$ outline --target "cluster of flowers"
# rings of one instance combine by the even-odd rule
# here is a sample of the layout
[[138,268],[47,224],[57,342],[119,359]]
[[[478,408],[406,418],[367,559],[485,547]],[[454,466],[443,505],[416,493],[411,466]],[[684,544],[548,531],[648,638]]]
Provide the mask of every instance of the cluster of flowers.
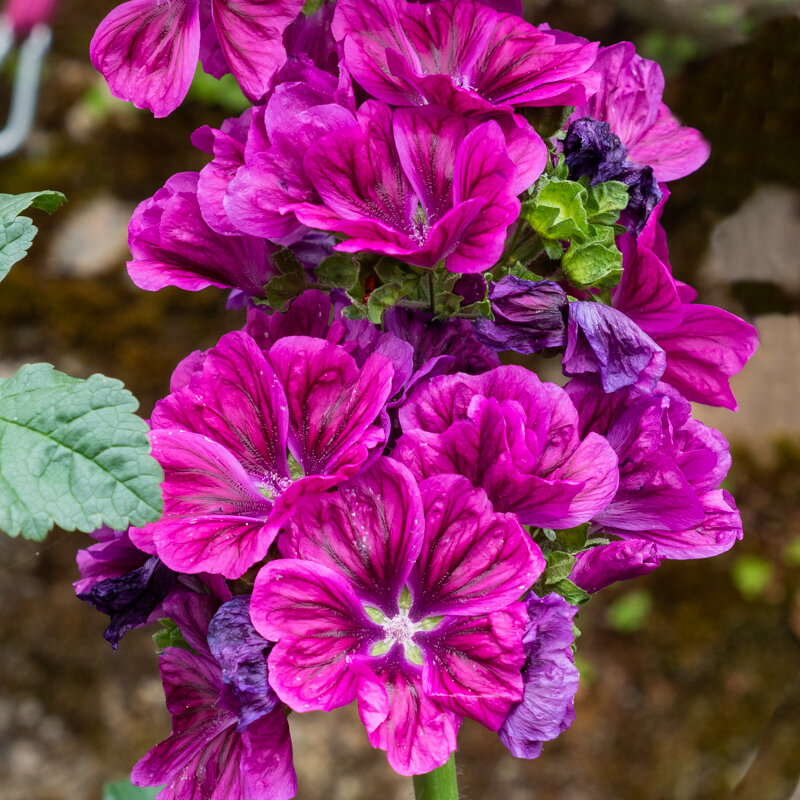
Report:
[[[161,671],[174,732],[134,767],[134,784],[168,786],[159,797],[292,798],[296,792],[287,714],[357,704],[369,740],[401,775],[426,773],[447,761],[465,716],[496,732],[514,756],[530,758],[571,724],[578,674],[572,660],[576,606],[605,585],[653,571],[663,559],[700,558],[723,552],[742,534],[734,499],[720,487],[731,462],[723,436],[692,418],[689,400],[735,408],[728,382],[756,349],[755,329],[726,311],[696,303],[694,290],[673,278],[660,217],[670,182],[701,166],[709,150],[697,131],[681,126],[662,102],[662,71],[625,43],[607,47],[524,21],[514,0],[339,0],[305,16],[296,0],[128,0],[106,17],[93,40],[92,59],[118,95],[163,117],[181,103],[200,57],[211,75],[233,72],[254,106],[219,129],[200,128],[192,142],[212,157],[199,173],[178,173],[137,209],[130,224],[130,276],[144,290],[230,288],[230,306],[246,309],[246,325],[183,360],[150,420],[153,453],[165,469],[163,519],[123,533],[103,530],[79,557],[78,595],[111,617],[106,637],[114,646],[128,629],[160,620]],[[500,365],[499,351],[560,355],[567,386],[544,382],[524,366]]]

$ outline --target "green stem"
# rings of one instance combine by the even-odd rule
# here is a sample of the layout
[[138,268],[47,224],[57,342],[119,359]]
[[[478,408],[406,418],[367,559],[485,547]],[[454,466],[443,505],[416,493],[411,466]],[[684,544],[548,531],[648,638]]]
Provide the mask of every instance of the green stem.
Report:
[[428,773],[414,776],[413,781],[416,800],[459,800],[455,762],[455,755],[451,754],[449,760],[443,765]]

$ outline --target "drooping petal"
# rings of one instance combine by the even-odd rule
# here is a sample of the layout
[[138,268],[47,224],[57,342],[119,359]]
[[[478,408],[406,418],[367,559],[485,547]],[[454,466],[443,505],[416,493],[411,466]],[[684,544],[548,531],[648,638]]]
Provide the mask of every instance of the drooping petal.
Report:
[[292,559],[282,559],[267,564],[257,575],[251,602],[251,617],[256,630],[269,640],[277,642],[269,656],[270,684],[281,699],[298,712],[316,709],[328,710],[347,704],[355,698],[359,677],[350,668],[350,658],[365,652],[371,643],[383,638],[381,630],[367,615],[349,584],[336,572],[324,565]]
[[283,555],[329,566],[345,577],[363,600],[380,609],[389,617],[398,613],[397,601],[411,569],[419,555],[424,533],[424,509],[416,483],[407,469],[392,459],[380,457],[371,468],[339,486],[337,492],[312,496],[296,509],[280,544]]
[[401,775],[413,775],[428,772],[444,764],[456,747],[456,737],[460,722],[459,715],[441,706],[428,696],[422,685],[421,670],[405,664],[401,670],[397,658],[390,658],[385,665],[376,663],[373,674],[363,677],[358,688],[359,713],[366,728],[370,745],[386,751],[390,766]]
[[177,0],[165,4],[157,0],[128,0],[111,11],[100,24],[92,39],[90,47],[90,55],[93,65],[103,74],[113,95],[134,104],[138,108],[149,108],[157,118],[167,116],[183,101],[194,76],[200,47],[200,29],[198,0]]
[[446,617],[432,630],[418,634],[416,640],[423,652],[423,685],[427,694],[441,705],[477,720],[490,729],[497,730],[505,719],[512,705],[522,698],[523,683],[521,672],[525,659],[522,638],[526,621],[525,607],[521,602],[514,601],[505,610],[479,616],[465,617]]
[[474,488],[466,478],[456,475],[439,475],[423,481],[420,486],[425,509],[425,536],[421,555],[416,561],[411,581],[413,600],[412,619],[446,614],[465,615],[481,614],[506,607],[520,597],[534,582],[545,566],[543,555],[522,529],[513,514],[496,513],[483,490]]
[[279,704],[278,699],[268,682],[267,655],[272,646],[253,627],[249,614],[250,596],[238,595],[220,607],[209,623],[208,644],[211,653],[220,665],[222,681],[230,690],[235,700],[235,708],[238,718],[237,729],[241,732],[256,720],[273,711]]
[[741,370],[758,346],[758,335],[756,329],[735,315],[713,306],[692,304],[684,306],[684,319],[678,327],[668,332],[658,334],[655,339],[667,354],[667,364],[663,380],[676,388],[689,400],[736,410],[737,404],[729,385],[730,378]]
[[527,599],[528,620],[525,635],[525,648],[527,659],[522,673],[524,692],[521,702],[514,706],[503,723],[499,733],[500,739],[515,757],[536,758],[541,752],[543,742],[554,739],[571,725],[575,715],[573,700],[578,687],[578,669],[574,666],[571,646],[574,640],[573,619],[577,609],[555,594],[539,597],[532,592]]

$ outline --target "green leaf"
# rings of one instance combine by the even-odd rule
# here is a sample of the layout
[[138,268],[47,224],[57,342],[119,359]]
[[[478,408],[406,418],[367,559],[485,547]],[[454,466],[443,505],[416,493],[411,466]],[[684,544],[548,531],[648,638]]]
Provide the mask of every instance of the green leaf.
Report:
[[282,248],[271,257],[281,274],[274,277],[267,283],[264,290],[267,304],[276,311],[283,311],[288,303],[303,292],[306,286],[306,276],[303,266],[294,253],[287,248]]
[[566,600],[570,604],[578,606],[588,601],[591,597],[591,595],[568,579],[564,578],[552,586],[552,589]]
[[553,585],[568,577],[576,560],[574,556],[565,552],[556,550],[549,553],[546,557],[547,563],[547,567],[544,574],[544,582],[546,586]]
[[567,121],[575,110],[575,106],[552,106],[550,107],[522,107],[521,113],[543,139],[547,139],[562,131]]
[[160,485],[164,473],[156,460],[149,455],[148,425],[134,413],[139,404],[119,381],[97,374],[83,381],[56,371],[49,363],[23,366],[13,377],[0,381],[0,528],[12,536],[41,540],[55,524],[66,530],[92,531],[105,524],[120,531],[130,524],[140,526],[159,518],[162,508]]
[[163,626],[151,636],[159,656],[167,647],[176,647],[187,650],[194,653],[194,649],[187,643],[176,623],[172,620],[168,618],[159,618],[158,622]]
[[103,790],[102,800],[154,800],[155,796],[165,787],[145,787],[133,786],[129,778],[104,784]]
[[557,540],[562,547],[569,553],[575,553],[583,550],[586,544],[589,526],[587,523],[580,526],[570,529],[558,531],[557,536]]
[[616,286],[621,278],[622,270],[622,255],[615,245],[612,228],[590,225],[590,240],[584,243],[573,243],[562,257],[562,270],[570,282],[578,288],[596,287],[600,288]]
[[653,604],[652,598],[649,592],[645,590],[633,590],[623,595],[611,604],[606,611],[606,620],[611,627],[620,633],[634,633],[642,628],[651,612]]
[[326,0],[305,0],[305,1],[302,7],[302,13],[307,16],[311,15],[321,8],[324,4]]
[[341,253],[335,253],[324,260],[316,267],[314,272],[316,279],[321,285],[331,288],[341,288],[348,290],[353,287],[358,279],[359,266],[351,254]]
[[31,206],[51,213],[66,202],[65,196],[59,192],[49,191],[30,192],[18,195],[0,194],[0,282],[4,279],[12,266],[23,258],[30,246],[38,230],[29,217],[19,217],[21,213]]
[[409,295],[419,285],[419,277],[414,275],[407,275],[400,280],[394,280],[380,286],[370,293],[367,303],[367,315],[369,320],[375,324],[380,324],[386,309],[397,304],[399,300]]
[[610,226],[616,223],[622,210],[626,207],[629,201],[628,187],[623,183],[618,181],[607,181],[588,188],[585,209],[590,223]]
[[588,221],[584,204],[587,194],[586,189],[577,182],[553,180],[543,185],[536,196],[522,204],[522,216],[543,239],[573,240],[584,241],[589,234]]

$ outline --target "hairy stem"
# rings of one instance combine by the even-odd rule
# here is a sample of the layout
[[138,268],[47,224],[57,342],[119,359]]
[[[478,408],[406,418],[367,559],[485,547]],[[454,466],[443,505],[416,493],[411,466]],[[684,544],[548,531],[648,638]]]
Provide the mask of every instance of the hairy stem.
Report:
[[414,776],[413,781],[416,800],[458,800],[459,796],[457,782],[455,762],[455,755],[453,753],[444,765],[428,773]]

